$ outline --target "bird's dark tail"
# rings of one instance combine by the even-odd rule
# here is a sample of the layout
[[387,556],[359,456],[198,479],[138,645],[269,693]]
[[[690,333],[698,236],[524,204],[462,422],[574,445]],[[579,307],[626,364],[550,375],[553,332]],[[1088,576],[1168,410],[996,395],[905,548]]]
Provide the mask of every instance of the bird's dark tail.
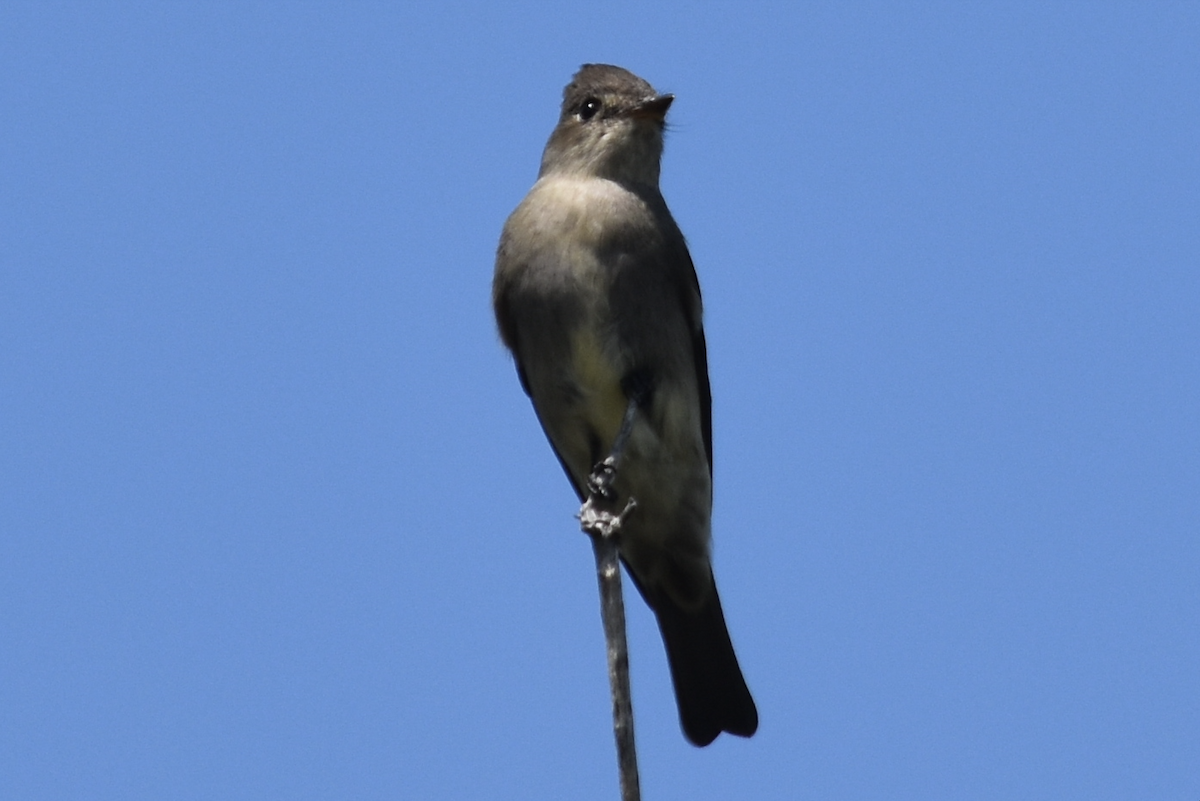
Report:
[[696,746],[707,746],[723,731],[743,737],[753,736],[758,726],[758,713],[739,666],[728,632],[715,583],[706,602],[697,610],[689,611],[662,597],[648,600],[656,615],[665,646],[676,695],[682,729],[686,737]]

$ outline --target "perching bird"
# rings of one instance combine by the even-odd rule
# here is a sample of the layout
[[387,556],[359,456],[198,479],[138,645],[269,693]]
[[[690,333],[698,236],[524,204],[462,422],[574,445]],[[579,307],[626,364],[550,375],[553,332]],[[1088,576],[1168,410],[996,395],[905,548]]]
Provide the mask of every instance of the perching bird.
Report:
[[731,644],[713,576],[710,557],[712,484],[711,401],[699,284],[683,237],[658,188],[665,116],[674,96],[657,93],[647,82],[619,67],[587,63],[565,88],[560,119],[544,150],[538,181],[507,221],[498,248],[492,300],[502,340],[513,353],[520,381],[558,458],[581,501],[587,495],[592,469],[609,455],[631,399],[638,405],[612,488],[619,509],[632,496],[638,505],[622,524],[618,549],[630,575],[656,616],[666,646],[683,732],[698,747],[711,743],[722,731],[746,737],[757,731],[758,715]]

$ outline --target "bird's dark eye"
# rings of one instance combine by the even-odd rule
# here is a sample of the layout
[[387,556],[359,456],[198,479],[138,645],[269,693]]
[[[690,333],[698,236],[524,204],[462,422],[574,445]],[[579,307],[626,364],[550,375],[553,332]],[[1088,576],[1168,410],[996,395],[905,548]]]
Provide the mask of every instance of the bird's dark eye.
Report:
[[587,98],[581,105],[578,113],[581,120],[588,121],[600,111],[601,107],[601,102],[595,98]]

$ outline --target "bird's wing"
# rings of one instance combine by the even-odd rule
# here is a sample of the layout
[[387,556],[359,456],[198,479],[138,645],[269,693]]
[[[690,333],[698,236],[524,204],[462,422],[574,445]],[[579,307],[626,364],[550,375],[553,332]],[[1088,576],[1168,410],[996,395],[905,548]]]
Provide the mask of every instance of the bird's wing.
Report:
[[682,258],[677,262],[685,266],[680,269],[687,274],[678,277],[677,284],[681,290],[679,299],[684,311],[685,318],[690,328],[693,361],[701,418],[702,432],[711,479],[713,463],[712,432],[712,409],[711,390],[708,371],[706,341],[703,327],[701,294],[697,274],[685,244],[681,242]]

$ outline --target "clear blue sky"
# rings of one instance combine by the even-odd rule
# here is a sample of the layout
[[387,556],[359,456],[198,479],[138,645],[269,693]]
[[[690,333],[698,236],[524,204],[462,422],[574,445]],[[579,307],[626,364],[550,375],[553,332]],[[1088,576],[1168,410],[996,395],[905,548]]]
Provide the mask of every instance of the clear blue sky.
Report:
[[695,750],[681,737],[658,633],[640,600],[630,602],[631,655],[644,796],[648,799],[1200,799],[1200,8],[1196,3],[631,5],[588,4],[6,4],[0,14],[0,798],[13,799],[615,799],[616,777],[592,555],[572,516],[577,506],[493,330],[488,291],[502,221],[530,187],[566,81],[583,61],[616,62],[676,95],[663,170],[663,190],[690,243],[705,295],[715,420],[715,562],[730,628],[763,720],[758,736]]

